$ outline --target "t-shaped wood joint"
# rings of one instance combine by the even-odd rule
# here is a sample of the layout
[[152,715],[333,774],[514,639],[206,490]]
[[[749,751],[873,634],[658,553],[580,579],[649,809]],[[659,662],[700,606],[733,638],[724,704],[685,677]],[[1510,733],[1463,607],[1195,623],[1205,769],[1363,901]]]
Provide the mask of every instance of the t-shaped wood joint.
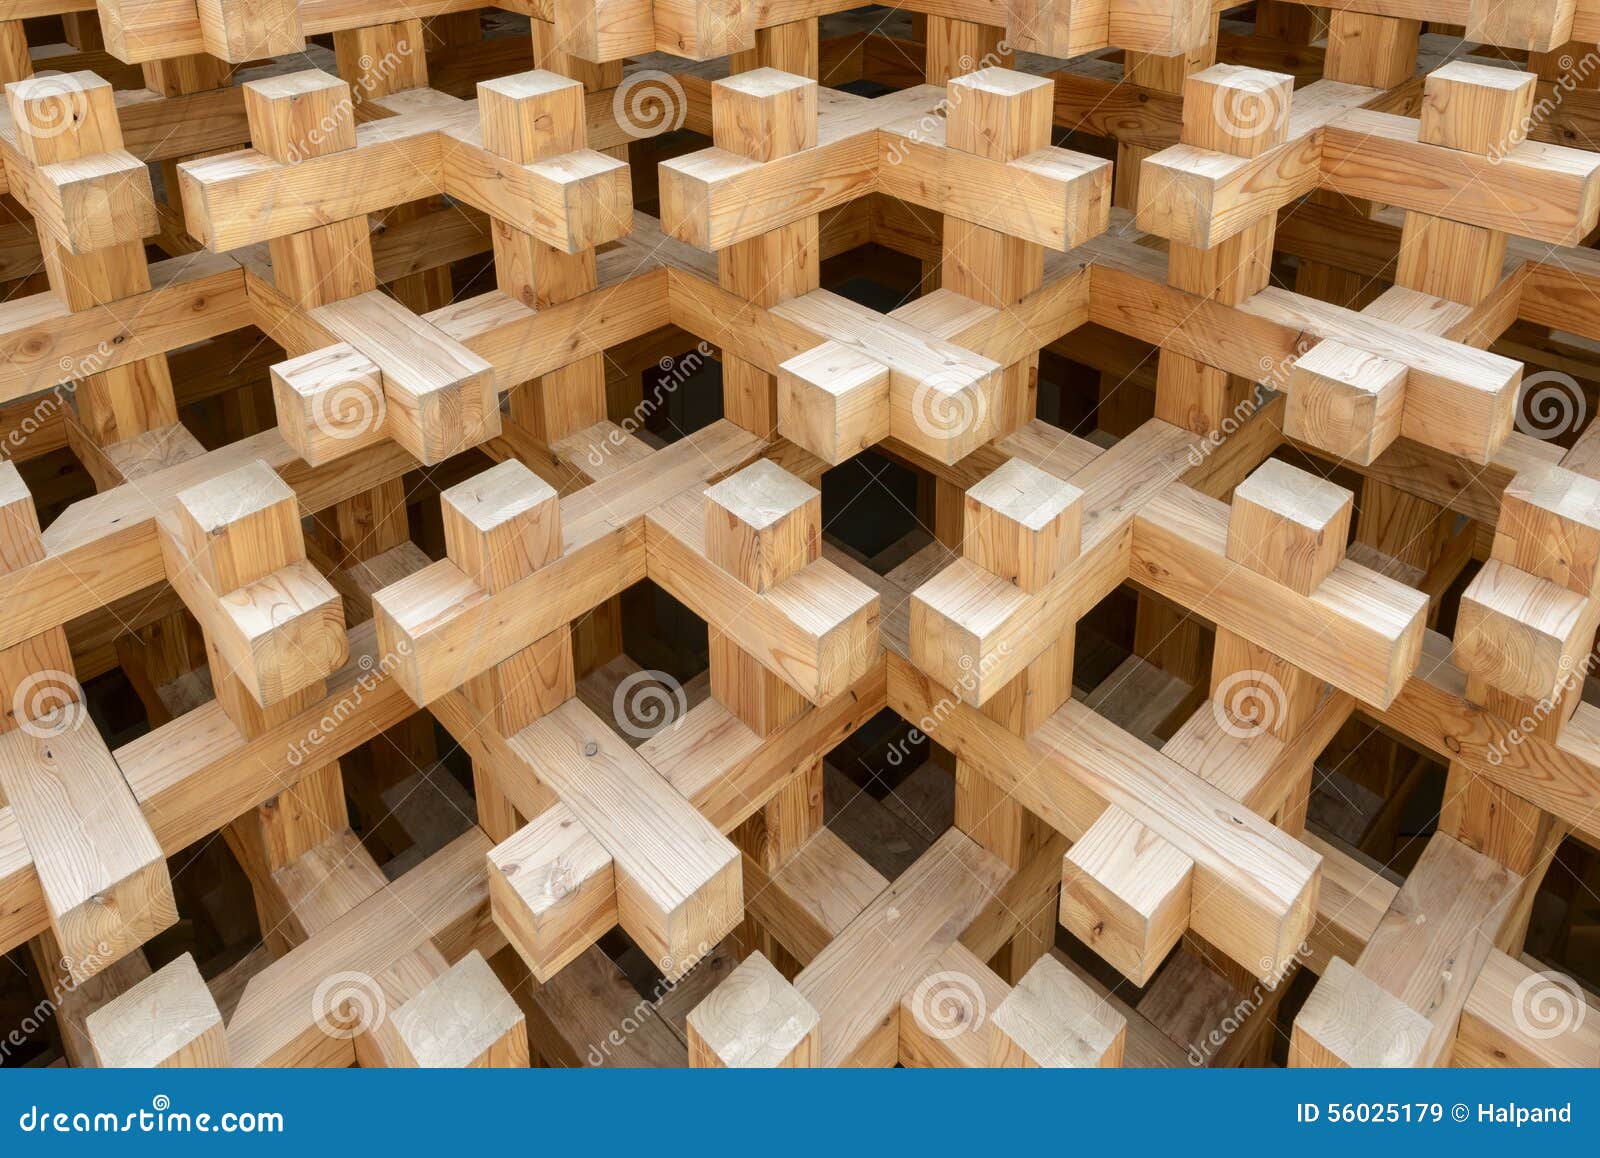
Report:
[[205,631],[214,652],[262,707],[271,706],[324,678],[343,664],[348,651],[339,594],[307,561],[294,492],[263,462],[257,461],[178,493],[172,508],[161,520],[163,549],[168,579]]

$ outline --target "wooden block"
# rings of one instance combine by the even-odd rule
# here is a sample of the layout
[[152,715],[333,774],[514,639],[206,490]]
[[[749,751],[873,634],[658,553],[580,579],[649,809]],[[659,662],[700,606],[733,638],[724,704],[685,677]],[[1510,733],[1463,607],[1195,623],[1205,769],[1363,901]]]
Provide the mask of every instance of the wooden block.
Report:
[[614,859],[565,805],[557,804],[532,821],[489,852],[489,889],[492,918],[540,982],[547,981],[616,925],[618,918]]
[[1534,1067],[1539,1066],[1593,1068],[1600,1064],[1600,1022],[1577,982],[1554,971],[1536,972],[1527,965],[1497,950],[1490,953],[1467,998],[1450,1064],[1460,1066]]
[[1146,984],[1188,928],[1194,861],[1120,808],[1108,808],[1070,848],[1063,862],[1060,923],[1138,986]]
[[509,747],[526,762],[610,854],[615,862],[618,921],[668,978],[675,979],[692,969],[743,917],[740,856],[734,846],[607,725],[574,699],[509,738]]
[[1269,459],[1235,489],[1229,517],[1226,557],[1272,579],[1303,595],[1310,595],[1345,556],[1353,498],[1350,492],[1320,477],[1276,459]]
[[164,855],[119,769],[81,704],[71,704],[0,737],[0,785],[35,864],[50,924],[62,949],[62,970],[81,981],[91,977],[178,920]]
[[106,1068],[226,1067],[230,1060],[222,1016],[190,953],[183,954],[89,1014],[85,1026],[99,1065]]
[[753,952],[690,1012],[687,1021],[689,1065],[699,1068],[786,1068],[818,1066],[820,1059],[820,1020],[817,1011],[760,952]]
[[269,57],[302,52],[306,47],[297,0],[196,0],[205,52],[226,61],[238,64]]
[[324,156],[356,147],[356,117],[350,87],[346,82],[314,68],[302,71],[250,81],[242,86],[252,145],[256,150],[280,162],[292,164],[308,158]]
[[1110,46],[1111,0],[1007,0],[1007,40],[1015,49],[1068,59]]
[[525,1015],[475,948],[392,1013],[391,1022],[402,1063],[421,1068],[525,1068],[530,1064]]
[[441,493],[441,501],[447,556],[489,593],[496,593],[560,556],[562,542],[559,501],[554,489],[516,459],[509,459]]
[[362,215],[269,239],[268,249],[272,264],[272,280],[279,292],[301,309],[308,309],[377,289],[376,272],[373,261],[369,218]]
[[270,367],[278,428],[291,447],[310,465],[319,466],[387,440],[387,404],[381,372],[375,363],[347,343],[339,343]]
[[711,87],[713,138],[716,147],[755,161],[768,162],[814,147],[817,143],[817,81],[771,68],[759,68],[713,82]]
[[500,409],[493,365],[383,293],[374,291],[311,310],[312,319],[342,338],[381,368],[387,404],[387,428],[391,437],[425,465],[433,465],[499,434]]
[[1428,1019],[1340,958],[1334,957],[1294,1020],[1288,1064],[1298,1067],[1402,1068],[1418,1066],[1432,1029]]
[[1535,96],[1536,76],[1532,73],[1453,60],[1426,76],[1420,113],[1418,137],[1420,141],[1474,153],[1502,155],[1525,138]]
[[34,165],[47,165],[123,149],[123,138],[111,84],[91,71],[38,75],[5,85],[6,99],[16,131],[15,142],[24,157]]
[[93,155],[40,167],[36,173],[35,195],[31,207],[38,225],[68,254],[80,255],[137,242],[158,230],[154,199],[148,167],[130,154],[120,151]]
[[656,0],[654,7],[655,46],[657,50],[695,60],[706,60],[754,48],[755,40],[754,11],[750,5],[732,0]]
[[778,365],[778,430],[786,437],[834,466],[888,438],[890,423],[889,369],[880,362],[840,342],[825,342]]
[[1121,1067],[1127,1031],[1127,1019],[1055,957],[1048,953],[1038,959],[992,1014],[990,1064],[997,1067],[1060,1068]]
[[1227,64],[1216,64],[1184,79],[1183,121],[1180,140],[1183,144],[1241,157],[1254,157],[1287,141],[1290,106],[1294,80],[1293,76]]
[[587,139],[583,83],[540,68],[536,70],[480,82],[477,87],[478,107],[484,148],[514,163],[526,164],[585,148]]
[[1360,465],[1372,464],[1399,436],[1403,416],[1408,368],[1397,361],[1361,350],[1330,338],[1317,343],[1290,366],[1285,429],[1291,436]]
[[1112,0],[1109,23],[1110,43],[1124,49],[1166,58],[1181,58],[1215,38],[1214,12],[1207,0],[1166,0],[1135,2]]
[[1557,699],[1567,682],[1584,678],[1578,667],[1592,645],[1596,615],[1586,598],[1558,584],[1494,559],[1483,566],[1461,596],[1452,655],[1453,662],[1466,673],[1480,677],[1491,687],[1526,699]]
[[45,557],[37,511],[31,494],[14,461],[10,459],[0,460],[0,574],[7,574],[37,562]]
[[190,606],[215,644],[223,670],[233,673],[261,707],[271,707],[332,674],[342,666],[348,653],[341,598],[330,582],[305,561],[283,567],[221,596],[213,613]]
[[706,490],[705,549],[707,558],[757,593],[767,592],[821,555],[821,493],[767,459],[761,459]]
[[963,553],[966,558],[1031,593],[1041,590],[1078,556],[1081,545],[1083,491],[1019,458],[1010,459],[965,493]]
[[1537,0],[1509,0],[1501,4],[1490,0],[1469,0],[1464,27],[1466,40],[1478,43],[1545,53],[1558,49],[1573,38],[1577,5],[1570,0],[1542,3]]
[[1407,211],[1397,260],[1396,284],[1423,293],[1475,305],[1489,296],[1501,281],[1508,237],[1504,232],[1453,221],[1447,218]]
[[1006,163],[1049,146],[1052,123],[1055,88],[1053,80],[990,66],[949,80],[947,88],[946,144],[951,148]]
[[221,596],[252,583],[306,557],[298,501],[293,490],[264,461],[256,461],[178,493],[175,506],[189,563],[214,594]]
[[1596,584],[1600,577],[1600,481],[1552,464],[1534,464],[1520,470],[1503,491],[1500,519],[1496,527],[1497,541],[1504,540],[1512,547],[1504,561],[1528,573],[1547,579],[1586,597],[1596,595]]

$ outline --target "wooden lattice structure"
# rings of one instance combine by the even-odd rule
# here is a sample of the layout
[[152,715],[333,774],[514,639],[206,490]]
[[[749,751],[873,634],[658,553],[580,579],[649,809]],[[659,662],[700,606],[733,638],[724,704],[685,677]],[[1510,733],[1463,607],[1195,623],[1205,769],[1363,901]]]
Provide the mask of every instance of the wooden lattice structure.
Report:
[[[1599,1065],[1600,860],[1600,694],[1586,693],[1600,612],[1600,255],[1600,5],[1590,0],[1217,6],[1182,0],[910,0],[895,7],[655,0],[0,0],[0,707],[0,941],[49,1004],[43,1059],[79,1065]],[[873,552],[850,536],[905,516],[915,527]],[[1357,835],[1330,813],[1367,810]]]

